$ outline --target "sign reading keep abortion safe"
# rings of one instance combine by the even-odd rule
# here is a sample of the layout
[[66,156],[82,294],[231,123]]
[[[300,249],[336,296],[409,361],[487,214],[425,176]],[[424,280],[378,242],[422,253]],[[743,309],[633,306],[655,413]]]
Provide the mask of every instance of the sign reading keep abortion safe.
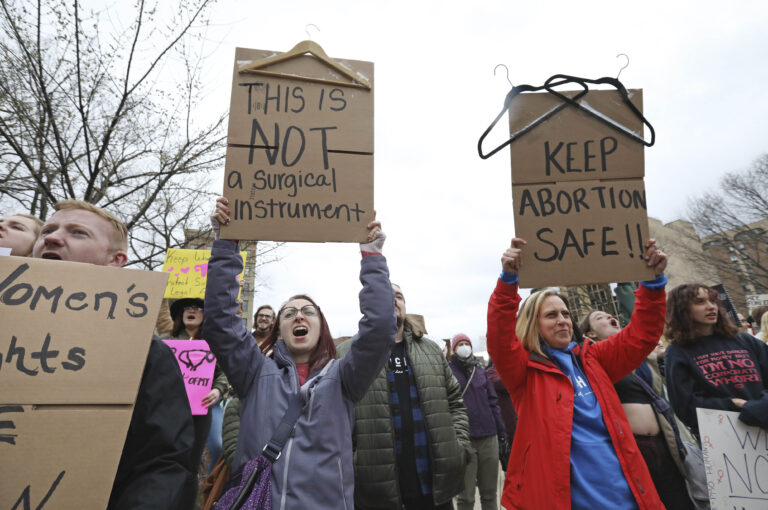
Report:
[[[648,238],[647,203],[644,185],[644,145],[577,108],[569,105],[537,126],[510,145],[512,174],[515,235],[528,241],[522,259],[524,266],[519,275],[521,287],[531,288],[553,285],[572,285],[654,279],[654,273],[641,258]],[[643,123],[631,111],[616,91],[593,90],[578,100],[583,107],[640,136],[643,132]],[[523,93],[509,106],[510,134],[522,130],[562,104],[562,100],[549,93]],[[642,90],[629,90],[630,100],[642,112]]]

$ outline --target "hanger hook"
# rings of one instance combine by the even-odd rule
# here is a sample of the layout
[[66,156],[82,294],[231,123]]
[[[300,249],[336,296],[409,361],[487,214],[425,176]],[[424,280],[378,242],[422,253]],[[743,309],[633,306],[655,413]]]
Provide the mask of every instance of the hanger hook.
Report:
[[507,66],[505,64],[501,63],[496,65],[493,72],[494,76],[496,76],[496,72],[499,67],[504,67],[504,68],[506,72],[506,78],[511,87],[515,88],[514,87],[509,77],[509,70]]
[[320,29],[314,24],[310,23],[305,26],[305,32],[307,35],[309,40],[313,39],[309,31],[309,27],[314,27],[319,33],[320,31]]
[[627,54],[621,53],[616,55],[616,58],[623,56],[626,58],[626,64],[622,67],[620,69],[617,75],[616,79],[619,80],[619,77],[622,71],[628,67],[629,63],[629,58]]

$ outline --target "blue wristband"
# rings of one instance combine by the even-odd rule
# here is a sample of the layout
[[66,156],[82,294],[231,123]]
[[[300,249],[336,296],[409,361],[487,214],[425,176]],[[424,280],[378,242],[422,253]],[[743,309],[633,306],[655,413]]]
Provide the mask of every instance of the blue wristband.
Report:
[[518,275],[515,273],[508,273],[504,271],[501,272],[500,278],[502,281],[508,284],[518,284]]
[[651,290],[659,290],[664,288],[669,281],[663,272],[662,274],[657,276],[654,280],[650,281],[641,281],[640,284],[647,288]]

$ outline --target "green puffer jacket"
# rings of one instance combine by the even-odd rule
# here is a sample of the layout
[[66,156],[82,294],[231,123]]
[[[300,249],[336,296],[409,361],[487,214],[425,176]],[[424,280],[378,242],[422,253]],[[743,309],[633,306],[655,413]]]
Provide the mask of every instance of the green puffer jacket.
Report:
[[222,455],[228,467],[232,470],[232,465],[239,435],[240,425],[240,400],[234,395],[228,402],[224,413],[222,425]]
[[[432,475],[433,500],[436,505],[445,503],[461,491],[466,461],[470,446],[468,420],[465,407],[461,397],[461,390],[439,346],[425,337],[415,337],[406,321],[404,337],[408,359],[414,374],[430,445],[430,467]],[[356,406],[354,431],[355,505],[367,509],[400,509],[402,505],[397,474],[393,427],[389,402],[390,396],[385,367],[371,386],[368,392]],[[342,357],[350,349],[350,342],[344,342],[337,347],[337,356]]]

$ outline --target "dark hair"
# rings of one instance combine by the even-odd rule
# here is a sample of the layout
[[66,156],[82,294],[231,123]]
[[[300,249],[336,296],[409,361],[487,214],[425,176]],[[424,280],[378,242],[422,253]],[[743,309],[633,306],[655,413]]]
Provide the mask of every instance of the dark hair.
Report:
[[268,309],[273,312],[273,317],[275,314],[275,312],[273,308],[269,305],[267,304],[265,304],[258,307],[254,314],[254,319],[262,309]]
[[[189,306],[197,306],[204,309],[204,300],[197,298],[183,298],[175,301],[170,307],[170,311],[173,321],[173,326],[171,332],[172,338],[178,338],[181,333],[186,331],[183,321],[184,311],[184,307]],[[202,333],[203,325],[202,321],[194,338],[195,339],[205,339]]]
[[592,314],[602,311],[597,309],[591,309],[578,325],[580,332],[581,333],[586,336],[588,332],[592,331],[590,320]]
[[276,314],[276,318],[271,331],[260,347],[263,354],[273,356],[274,350],[274,345],[280,336],[280,326],[281,314],[287,303],[297,299],[303,299],[308,301],[314,305],[318,312],[321,326],[320,334],[318,342],[310,356],[308,364],[310,373],[323,368],[329,362],[336,357],[336,348],[326,320],[320,308],[313,299],[305,294],[291,296]]
[[[183,322],[183,314],[174,319],[171,334],[173,338],[179,338],[180,333],[187,332]],[[194,335],[194,339],[204,339],[203,332],[203,324],[201,323],[198,329],[196,334]]]
[[664,334],[670,341],[684,345],[693,343],[696,339],[695,324],[690,312],[690,304],[703,288],[707,293],[710,300],[718,305],[718,317],[713,329],[713,334],[726,338],[735,336],[738,332],[737,327],[730,321],[725,310],[717,297],[717,291],[705,285],[696,283],[678,285],[668,293],[667,304],[666,321]]

